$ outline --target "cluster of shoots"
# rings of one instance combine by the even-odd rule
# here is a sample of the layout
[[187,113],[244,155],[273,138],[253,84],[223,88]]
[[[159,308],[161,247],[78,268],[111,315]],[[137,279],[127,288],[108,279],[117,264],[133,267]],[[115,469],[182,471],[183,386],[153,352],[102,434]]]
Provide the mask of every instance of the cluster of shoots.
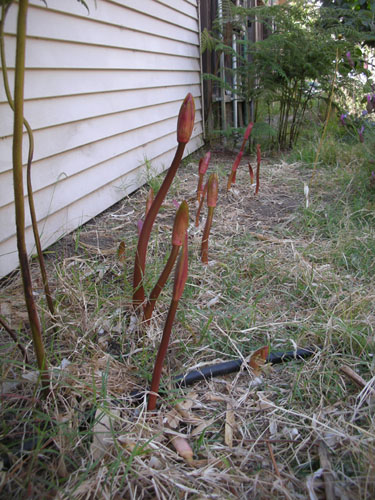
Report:
[[195,226],[198,227],[199,223],[200,215],[205,198],[207,201],[208,213],[205,226],[203,233],[201,247],[201,257],[202,263],[207,264],[208,262],[208,241],[213,219],[214,208],[216,207],[218,195],[218,178],[217,174],[212,173],[203,188],[203,180],[208,168],[211,157],[211,152],[209,151],[200,159],[198,172],[199,176],[197,190],[197,201],[198,205],[195,220]]
[[173,160],[165,178],[149,209],[142,226],[139,236],[135,259],[133,281],[133,307],[136,309],[144,304],[145,299],[145,295],[143,283],[145,271],[146,257],[148,244],[153,225],[160,208],[165,198],[181,162],[185,147],[190,139],[194,125],[195,113],[195,106],[193,96],[189,93],[185,98],[181,106],[178,118],[177,129],[177,138],[178,146]]
[[247,127],[245,131],[244,136],[240,150],[236,157],[234,162],[232,166],[232,169],[229,175],[227,185],[227,190],[231,190],[230,189],[233,183],[234,185],[236,181],[236,173],[244,152],[245,146],[250,136],[253,126],[253,122],[250,122]]
[[146,301],[143,283],[145,273],[147,249],[153,225],[162,204],[167,194],[181,161],[185,147],[191,137],[195,118],[195,106],[193,96],[189,93],[184,100],[180,109],[177,126],[177,137],[178,147],[174,158],[163,182],[155,197],[151,189],[148,194],[144,221],[138,224],[139,236],[135,259],[133,281],[133,308],[143,310],[144,323],[148,324],[151,319],[156,302],[165,285],[180,251],[180,257],[176,266],[173,294],[154,368],[148,404],[148,410],[155,410],[163,363],[166,355],[173,324],[179,301],[183,292],[187,278],[188,270],[188,243],[187,232],[189,217],[189,212],[186,200],[181,203],[176,213],[172,234],[172,247],[166,264],[157,282]]
[[[240,150],[236,157],[234,162],[230,173],[228,177],[227,187],[227,191],[229,191],[231,187],[236,181],[236,174],[243,155],[246,143],[249,138],[253,128],[253,122],[250,122],[247,127],[245,131],[243,139]],[[258,194],[260,185],[260,171],[261,155],[260,146],[258,143],[256,146],[257,162],[255,195]],[[252,167],[250,163],[248,163],[248,166],[250,178],[250,184],[253,185],[254,183],[254,172]]]

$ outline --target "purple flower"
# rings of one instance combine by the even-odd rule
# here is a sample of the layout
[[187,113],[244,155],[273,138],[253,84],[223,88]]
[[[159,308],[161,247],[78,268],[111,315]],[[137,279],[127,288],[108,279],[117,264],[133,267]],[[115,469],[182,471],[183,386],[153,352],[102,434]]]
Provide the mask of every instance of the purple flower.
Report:
[[364,130],[364,126],[362,125],[361,129],[358,129],[359,137],[360,142],[363,143],[364,141],[364,135],[363,137]]
[[353,69],[354,67],[354,63],[351,57],[351,54],[349,50],[346,54],[347,59],[348,59],[349,64]]
[[368,111],[367,110],[363,110],[362,112],[362,116],[366,116],[368,113]]
[[347,117],[347,113],[344,113],[340,115],[340,120],[343,126],[345,126],[345,120]]

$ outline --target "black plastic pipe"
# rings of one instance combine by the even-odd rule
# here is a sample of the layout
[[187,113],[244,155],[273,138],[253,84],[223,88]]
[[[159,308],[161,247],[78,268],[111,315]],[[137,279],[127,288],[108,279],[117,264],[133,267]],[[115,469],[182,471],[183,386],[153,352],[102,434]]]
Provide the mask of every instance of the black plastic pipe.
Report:
[[[209,379],[215,377],[225,375],[239,371],[243,363],[243,359],[234,360],[206,366],[198,370],[194,370],[184,375],[177,375],[174,380],[176,387],[186,387],[194,383],[205,379]],[[277,364],[293,360],[301,360],[309,357],[316,353],[318,349],[312,348],[305,349],[301,348],[290,351],[283,351],[273,352],[268,355],[266,359],[266,363]],[[142,399],[145,393],[142,391],[134,390],[131,394],[132,399],[137,400]]]
[[[180,375],[175,378],[176,386],[186,387],[198,381],[239,371],[243,363],[243,359],[237,359],[232,361],[224,362],[218,364],[205,366],[198,370],[194,370],[184,375]],[[276,364],[292,360],[304,359],[316,353],[316,350],[308,349],[299,349],[292,351],[270,353],[267,357],[266,361],[267,363]]]

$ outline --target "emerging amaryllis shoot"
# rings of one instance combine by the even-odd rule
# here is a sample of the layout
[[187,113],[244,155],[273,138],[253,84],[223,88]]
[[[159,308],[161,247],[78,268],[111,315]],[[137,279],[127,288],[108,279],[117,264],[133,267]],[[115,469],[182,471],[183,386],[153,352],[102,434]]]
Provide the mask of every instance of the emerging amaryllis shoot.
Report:
[[177,257],[180,247],[183,245],[189,221],[189,211],[187,202],[183,201],[179,207],[178,211],[176,213],[172,234],[172,250],[165,266],[156,284],[151,292],[149,299],[146,304],[144,310],[144,319],[147,323],[150,321],[156,302],[171,272]]
[[209,176],[207,191],[207,199],[208,213],[206,223],[203,234],[201,246],[201,259],[204,264],[208,264],[208,241],[213,218],[214,208],[216,207],[218,196],[218,177],[216,173],[214,173]]
[[170,306],[166,320],[161,341],[155,363],[148,402],[148,410],[151,411],[155,410],[158,394],[163,363],[165,358],[169,342],[173,324],[179,301],[182,295],[186,282],[188,274],[188,244],[187,231],[186,231],[181,253],[176,267],[173,292],[172,300]]
[[252,167],[249,161],[248,165],[250,177],[250,184],[253,185],[254,181],[254,172]]
[[197,209],[195,221],[195,226],[198,227],[199,225],[199,220],[200,214],[206,195],[208,186],[208,182],[207,181],[203,189],[200,202]]
[[177,129],[177,142],[180,144],[184,144],[186,145],[189,141],[193,130],[195,118],[195,104],[194,99],[191,93],[188,93],[183,102],[181,106],[178,118]]
[[240,150],[233,164],[232,169],[230,173],[228,178],[227,189],[228,191],[231,187],[231,185],[235,183],[236,179],[236,172],[242,158],[244,150],[247,140],[248,140],[252,130],[253,126],[253,122],[250,122],[247,127],[245,131],[244,136]]
[[147,250],[149,239],[154,222],[161,205],[164,200],[181,161],[185,147],[190,138],[194,126],[195,112],[195,106],[193,96],[189,93],[185,98],[180,109],[177,126],[177,135],[178,147],[174,158],[166,176],[151,206],[143,224],[139,237],[135,259],[133,281],[133,307],[137,307],[143,303],[145,298],[143,283],[143,279],[145,268]]
[[201,200],[201,196],[203,192],[202,188],[203,186],[203,182],[204,176],[208,168],[211,156],[211,152],[210,151],[205,154],[205,156],[200,159],[199,166],[199,176],[197,190],[197,200],[199,204]]
[[118,248],[117,252],[117,256],[119,261],[121,264],[125,264],[126,258],[126,250],[125,241],[121,241]]
[[258,144],[256,145],[257,157],[257,163],[256,178],[256,182],[255,195],[258,194],[260,185],[260,169],[261,157],[261,153],[260,144]]

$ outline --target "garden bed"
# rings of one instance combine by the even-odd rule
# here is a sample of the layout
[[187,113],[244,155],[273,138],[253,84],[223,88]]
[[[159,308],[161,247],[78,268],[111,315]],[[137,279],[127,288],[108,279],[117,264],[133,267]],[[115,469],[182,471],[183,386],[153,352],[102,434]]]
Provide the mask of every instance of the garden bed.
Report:
[[[194,226],[198,155],[190,156],[180,169],[155,224],[148,253],[146,288],[149,292],[160,273],[169,248],[176,201],[188,200],[190,212],[189,245],[189,277],[180,303],[162,379],[163,386],[157,413],[150,417],[145,410],[145,398],[134,402],[131,391],[147,389],[171,294],[171,283],[162,294],[149,327],[140,323],[131,307],[132,277],[137,236],[137,222],[143,215],[148,187],[144,187],[48,249],[47,265],[57,309],[57,325],[53,325],[44,306],[36,262],[32,267],[43,320],[48,357],[55,370],[51,395],[45,401],[36,393],[32,370],[23,368],[21,355],[3,334],[2,351],[2,449],[1,496],[21,498],[133,499],[222,498],[330,498],[369,499],[375,495],[374,472],[375,440],[374,409],[369,387],[361,392],[340,369],[347,364],[370,382],[374,372],[374,286],[371,276],[375,246],[373,206],[364,206],[356,216],[352,212],[353,183],[344,188],[338,181],[343,172],[319,168],[310,189],[310,205],[307,209],[303,186],[312,175],[305,165],[271,157],[262,160],[260,190],[256,197],[250,183],[247,160],[255,164],[254,156],[244,157],[231,191],[226,193],[226,179],[235,155],[215,150],[208,170],[219,174],[220,192],[209,243],[209,265],[200,263],[200,246],[206,211],[202,213],[200,227]],[[0,291],[1,311],[33,358],[18,274],[3,280]],[[191,370],[233,359],[244,360],[240,372],[202,381],[186,389],[174,386],[173,377]],[[277,365],[264,364],[257,374],[246,364],[254,351],[266,344],[273,353],[307,346],[317,351],[311,358]],[[194,452],[192,459],[184,460],[172,445],[176,436],[186,438]],[[126,259],[122,264],[116,254],[121,241],[125,241]],[[354,164],[345,171],[354,179]],[[148,180],[157,189],[160,178]]]

